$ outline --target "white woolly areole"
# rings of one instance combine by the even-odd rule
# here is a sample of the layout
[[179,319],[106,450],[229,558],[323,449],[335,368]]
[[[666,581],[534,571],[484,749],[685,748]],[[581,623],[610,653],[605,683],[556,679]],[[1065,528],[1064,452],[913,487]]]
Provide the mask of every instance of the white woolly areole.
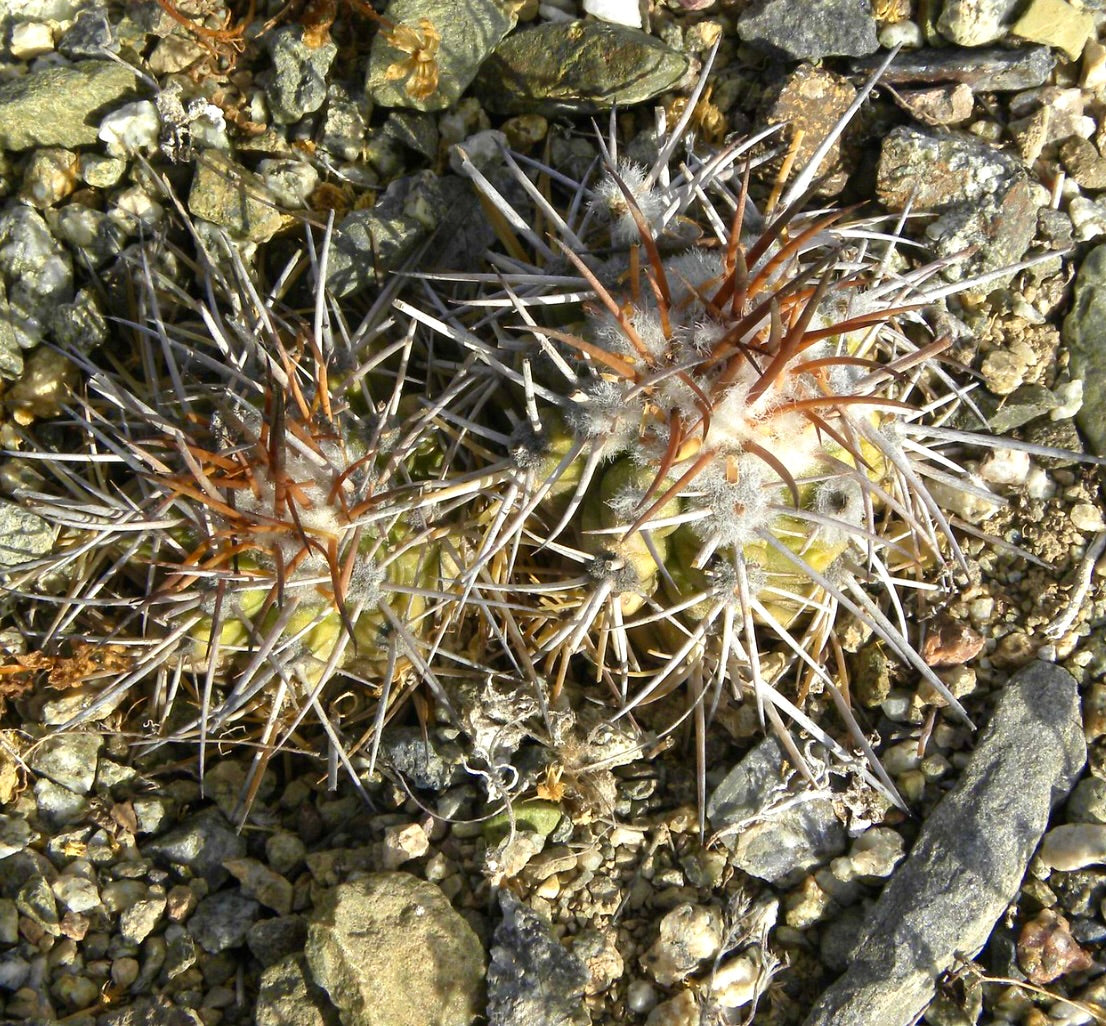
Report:
[[657,186],[647,184],[648,169],[631,161],[619,160],[616,171],[606,170],[595,189],[592,207],[611,224],[612,241],[619,245],[639,240],[638,228],[625,195],[619,184],[619,180],[625,186],[642,216],[649,230],[655,234],[663,228],[662,219],[668,202]]

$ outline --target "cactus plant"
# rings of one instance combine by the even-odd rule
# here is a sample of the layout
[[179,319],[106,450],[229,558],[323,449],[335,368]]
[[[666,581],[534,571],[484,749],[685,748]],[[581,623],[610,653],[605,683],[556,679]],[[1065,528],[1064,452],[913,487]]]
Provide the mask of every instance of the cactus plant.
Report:
[[[463,158],[462,163],[494,217],[503,246],[488,273],[446,275],[479,292],[433,310],[402,309],[474,354],[481,375],[498,380],[509,420],[484,435],[505,454],[485,470],[484,485],[500,494],[466,577],[470,587],[522,604],[507,638],[511,662],[556,701],[566,681],[586,674],[613,699],[616,719],[635,716],[649,703],[685,686],[697,740],[700,809],[704,807],[706,717],[727,697],[754,703],[761,721],[774,727],[798,767],[806,763],[788,722],[821,741],[893,801],[895,789],[877,761],[837,669],[843,664],[834,626],[843,611],[863,621],[965,721],[967,713],[913,646],[908,597],[934,591],[967,566],[933,482],[1003,501],[957,472],[957,446],[1019,447],[1014,441],[945,426],[950,415],[973,404],[938,359],[948,342],[930,335],[922,311],[955,292],[981,286],[993,275],[942,282],[949,261],[910,264],[902,220],[856,218],[841,210],[809,211],[811,181],[831,138],[764,215],[750,201],[751,152],[762,136],[670,168],[684,125],[659,136],[651,167],[618,160],[612,135],[596,175],[574,183],[551,167],[506,153],[498,183]],[[811,688],[829,695],[849,735],[844,745],[801,709]],[[560,205],[535,182],[568,188]],[[495,567],[493,587],[478,585],[477,573]],[[551,239],[531,227],[535,218],[549,226]]]
[[[79,639],[125,646],[127,666],[99,683],[78,719],[91,718],[156,681],[147,714],[156,742],[198,740],[202,765],[208,743],[238,737],[257,747],[244,803],[248,806],[265,765],[278,750],[317,748],[309,730],[322,728],[331,763],[351,768],[351,755],[365,744],[373,761],[380,727],[419,683],[433,699],[448,705],[446,691],[425,659],[450,596],[442,580],[450,549],[461,544],[449,500],[435,501],[450,440],[438,433],[435,405],[423,400],[430,389],[462,411],[466,400],[416,355],[410,331],[383,337],[386,296],[352,333],[321,287],[327,249],[302,251],[268,295],[260,291],[255,271],[224,238],[198,240],[201,261],[190,269],[183,254],[162,245],[132,250],[123,278],[139,286],[116,353],[72,354],[88,382],[67,420],[38,426],[23,438],[15,495],[62,529],[57,551],[10,574],[8,588],[34,589],[45,567],[64,584],[58,595],[39,595],[25,632],[44,651],[59,650]],[[314,272],[313,309],[301,315],[286,297],[306,270]],[[45,452],[42,436],[61,433],[70,452],[63,458]]]

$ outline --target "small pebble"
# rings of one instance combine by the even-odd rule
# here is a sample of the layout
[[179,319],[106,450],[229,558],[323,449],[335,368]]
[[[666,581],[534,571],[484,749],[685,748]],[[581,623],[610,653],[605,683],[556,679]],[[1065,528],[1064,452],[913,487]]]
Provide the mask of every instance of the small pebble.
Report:
[[1069,514],[1072,524],[1077,530],[1092,533],[1096,533],[1106,529],[1106,521],[1104,521],[1102,512],[1097,505],[1086,503],[1081,503],[1074,506]]
[[749,955],[739,955],[723,963],[710,977],[710,999],[711,1003],[728,1010],[742,1007],[751,1002],[756,995],[760,973],[757,962]]
[[1106,863],[1106,825],[1081,823],[1062,825],[1054,828],[1045,834],[1039,852],[1040,860],[1053,869],[1068,872],[1099,864]]
[[105,143],[108,154],[114,157],[123,157],[139,153],[151,155],[157,150],[161,128],[161,124],[156,107],[152,102],[143,100],[123,105],[101,120],[98,136],[101,141]]
[[29,60],[54,50],[54,38],[49,25],[41,22],[23,22],[12,27],[9,49],[10,57],[19,60]]
[[1028,452],[1001,448],[991,450],[981,462],[979,470],[980,477],[989,484],[1016,487],[1023,485],[1029,473],[1031,462]]
[[722,921],[718,910],[712,907],[682,904],[669,911],[661,921],[658,938],[641,959],[641,963],[662,986],[669,986],[684,979],[699,968],[700,964],[717,954],[722,942]]
[[642,28],[641,12],[638,0],[583,0],[583,10],[587,13],[602,21],[623,25],[638,29]]
[[646,1019],[646,1026],[700,1026],[700,1011],[698,998],[692,990],[685,990],[673,998],[655,1007]]
[[636,1014],[644,1014],[656,1007],[658,1000],[656,989],[647,980],[634,980],[628,985],[626,995],[627,1008]]
[[924,42],[924,38],[921,28],[915,21],[904,20],[883,27],[880,31],[878,37],[881,47],[888,50],[900,45],[905,49],[915,49],[922,46]]
[[386,869],[394,869],[412,859],[418,858],[425,854],[429,848],[429,840],[420,823],[413,823],[405,825],[389,827],[385,832],[383,846],[383,864]]

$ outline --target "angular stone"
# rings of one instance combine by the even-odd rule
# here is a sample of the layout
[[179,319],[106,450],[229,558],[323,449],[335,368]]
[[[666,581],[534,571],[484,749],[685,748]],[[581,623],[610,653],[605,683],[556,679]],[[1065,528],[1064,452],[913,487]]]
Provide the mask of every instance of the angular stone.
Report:
[[197,161],[195,175],[188,195],[188,208],[193,215],[218,225],[226,230],[231,236],[255,242],[268,241],[283,224],[283,217],[259,178],[221,153],[207,152]]
[[[811,796],[807,801],[788,801],[789,793],[784,780],[783,752],[776,738],[769,737],[760,742],[719,784],[708,803],[707,814],[715,831],[721,831],[725,843],[733,849],[733,863],[750,875],[772,882],[784,880],[844,852],[846,847],[845,831],[828,798]],[[737,833],[726,833],[726,826],[746,823]]]
[[328,999],[325,991],[311,979],[304,956],[300,954],[291,954],[265,970],[262,975],[254,1019],[256,1026],[339,1026],[341,1021],[337,1010]]
[[34,513],[6,500],[0,500],[0,568],[12,567],[49,553],[53,547],[57,532],[56,527]]
[[737,33],[744,42],[793,59],[818,60],[827,56],[864,56],[878,50],[876,23],[870,4],[862,0],[821,0],[817,3],[810,3],[805,0],[754,0],[737,18]]
[[437,886],[404,873],[376,873],[325,891],[316,903],[305,952],[314,980],[324,987],[340,1011],[344,1026],[467,1026],[483,1009],[484,954],[479,939]]
[[271,33],[265,40],[274,65],[271,77],[265,88],[273,120],[280,124],[294,123],[306,114],[316,112],[327,99],[326,76],[337,53],[337,45],[331,40],[314,47],[305,44],[302,39],[304,31],[301,26],[284,26]]
[[622,26],[593,22],[576,21],[567,23],[553,22],[515,33],[498,46],[483,67],[476,83],[477,93],[488,110],[504,114],[537,113],[549,116],[565,112],[592,112],[645,101],[675,87],[688,70],[687,58],[645,33]]
[[1070,60],[1078,59],[1088,39],[1093,37],[1095,27],[1092,12],[1078,9],[1064,0],[1033,0],[1010,30],[1011,34],[1030,41],[1047,45],[1063,51]]
[[1098,246],[1087,254],[1076,277],[1071,310],[1063,322],[1063,339],[1069,349],[1072,378],[1083,381],[1083,405],[1074,419],[1085,434],[1093,452],[1106,456],[1106,246]]
[[369,63],[366,90],[375,102],[385,107],[406,107],[424,111],[441,110],[455,103],[472,81],[485,59],[515,25],[517,18],[512,5],[490,0],[466,0],[464,4],[451,0],[392,0],[385,14],[398,28],[390,33],[382,28],[374,38]]
[[101,117],[135,93],[137,79],[134,73],[118,63],[105,61],[84,61],[71,66],[48,67],[0,84],[0,149],[16,151],[45,146],[75,147],[96,144]]
[[56,783],[78,794],[87,795],[95,779],[98,754],[104,741],[99,734],[88,731],[75,731],[46,738],[34,749],[29,764],[35,772],[48,777]]
[[1086,759],[1076,681],[1057,665],[1035,662],[1009,681],[961,779],[928,817],[907,860],[899,867],[867,918],[847,971],[822,995],[804,1026],[903,1026],[916,1020],[934,994],[937,978],[959,959],[974,957],[985,944],[997,920],[1016,895],[1030,859],[1041,838],[1052,808],[1068,794]]
[[487,980],[488,990],[487,1014],[489,1026],[527,1026],[532,1023],[541,1023],[545,1026],[572,1026],[582,1005],[587,972],[579,957],[565,949],[553,934],[549,923],[508,891],[502,889],[498,896],[503,918],[495,931]]

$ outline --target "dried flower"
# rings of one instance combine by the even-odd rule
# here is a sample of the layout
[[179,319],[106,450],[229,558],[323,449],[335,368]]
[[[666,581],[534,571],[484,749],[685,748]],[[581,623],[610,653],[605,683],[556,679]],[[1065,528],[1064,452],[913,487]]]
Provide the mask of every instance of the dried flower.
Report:
[[405,90],[413,100],[425,100],[435,92],[438,86],[439,72],[437,56],[442,36],[427,18],[420,18],[418,30],[406,25],[400,24],[388,29],[383,38],[387,44],[409,56],[390,65],[385,74],[385,81],[393,82],[406,79]]

